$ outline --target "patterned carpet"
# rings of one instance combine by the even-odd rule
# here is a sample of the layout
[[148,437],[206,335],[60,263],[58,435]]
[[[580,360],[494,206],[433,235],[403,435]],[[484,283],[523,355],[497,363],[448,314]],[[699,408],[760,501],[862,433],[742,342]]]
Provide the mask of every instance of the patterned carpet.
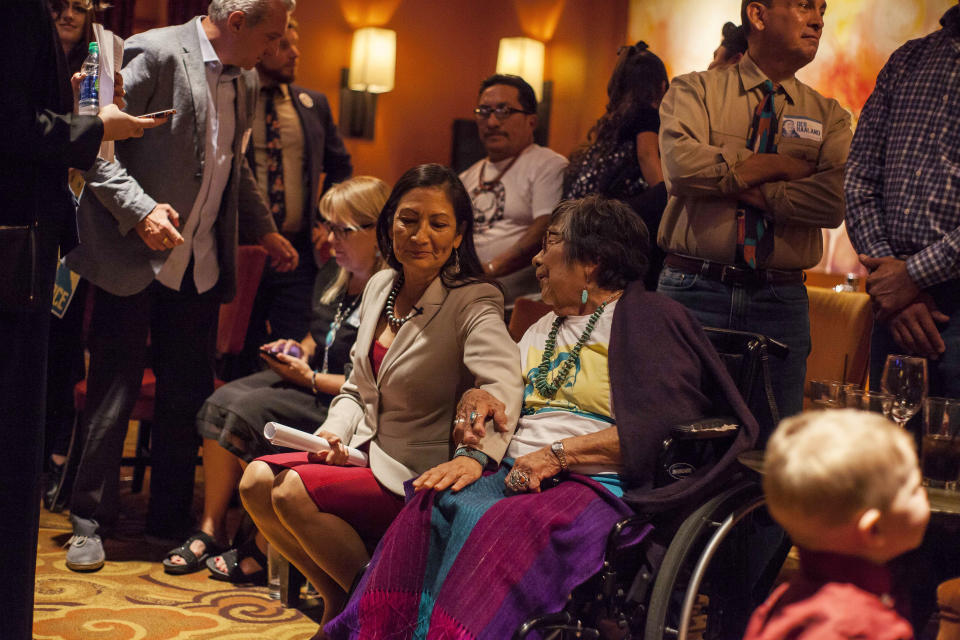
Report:
[[210,579],[206,570],[186,576],[166,575],[160,562],[169,547],[149,544],[142,536],[147,487],[142,494],[130,495],[129,482],[125,482],[121,502],[124,515],[114,536],[104,542],[108,561],[101,570],[91,573],[77,573],[66,569],[64,544],[71,535],[67,513],[57,514],[41,511],[34,621],[34,638],[41,640],[249,640],[254,639],[307,640],[317,631],[318,625],[300,611],[283,608],[277,600],[269,599],[266,587],[234,587],[230,584]]

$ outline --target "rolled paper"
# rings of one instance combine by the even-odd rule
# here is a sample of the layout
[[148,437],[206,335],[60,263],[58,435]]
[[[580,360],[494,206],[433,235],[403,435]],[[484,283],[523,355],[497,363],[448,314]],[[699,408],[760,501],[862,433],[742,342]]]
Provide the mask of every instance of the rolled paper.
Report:
[[[272,444],[293,449],[314,453],[331,449],[330,444],[325,438],[271,421],[264,425],[263,434]],[[347,447],[348,455],[348,464],[352,466],[364,467],[368,466],[368,459],[367,454],[355,448]]]

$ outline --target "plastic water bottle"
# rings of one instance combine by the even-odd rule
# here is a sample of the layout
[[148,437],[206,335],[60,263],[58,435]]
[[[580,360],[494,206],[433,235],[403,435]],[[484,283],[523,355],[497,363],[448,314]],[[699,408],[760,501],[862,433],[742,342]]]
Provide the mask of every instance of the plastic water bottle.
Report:
[[80,84],[79,115],[97,115],[99,111],[99,48],[97,42],[89,42],[88,55],[83,63],[81,71],[84,76]]

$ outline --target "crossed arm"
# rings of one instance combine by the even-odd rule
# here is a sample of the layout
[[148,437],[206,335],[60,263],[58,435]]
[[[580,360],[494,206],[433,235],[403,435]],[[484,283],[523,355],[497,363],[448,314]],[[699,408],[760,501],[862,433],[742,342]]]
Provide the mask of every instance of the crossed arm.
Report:
[[782,153],[757,155],[747,148],[731,144],[712,144],[706,90],[696,73],[675,78],[662,102],[660,141],[665,181],[671,195],[701,198],[726,198],[745,201],[766,211],[769,218],[779,223],[817,227],[836,227],[843,220],[842,174],[851,135],[849,114],[836,107],[825,124],[822,144],[816,161],[812,162]]

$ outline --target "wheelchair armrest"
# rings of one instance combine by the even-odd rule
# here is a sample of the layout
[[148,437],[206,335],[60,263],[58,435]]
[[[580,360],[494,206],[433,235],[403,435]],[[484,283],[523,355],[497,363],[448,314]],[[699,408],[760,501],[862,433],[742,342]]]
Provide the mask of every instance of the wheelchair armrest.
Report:
[[729,417],[718,417],[714,418],[704,418],[674,426],[668,436],[663,439],[657,465],[658,471],[654,487],[662,487],[675,481],[682,480],[700,469],[716,463],[722,456],[728,441],[732,441],[738,433],[740,426],[736,419]]
[[725,416],[712,418],[702,418],[694,421],[676,425],[672,427],[670,435],[671,439],[683,440],[704,439],[709,439],[729,436],[733,434],[739,429],[740,425],[734,417]]

